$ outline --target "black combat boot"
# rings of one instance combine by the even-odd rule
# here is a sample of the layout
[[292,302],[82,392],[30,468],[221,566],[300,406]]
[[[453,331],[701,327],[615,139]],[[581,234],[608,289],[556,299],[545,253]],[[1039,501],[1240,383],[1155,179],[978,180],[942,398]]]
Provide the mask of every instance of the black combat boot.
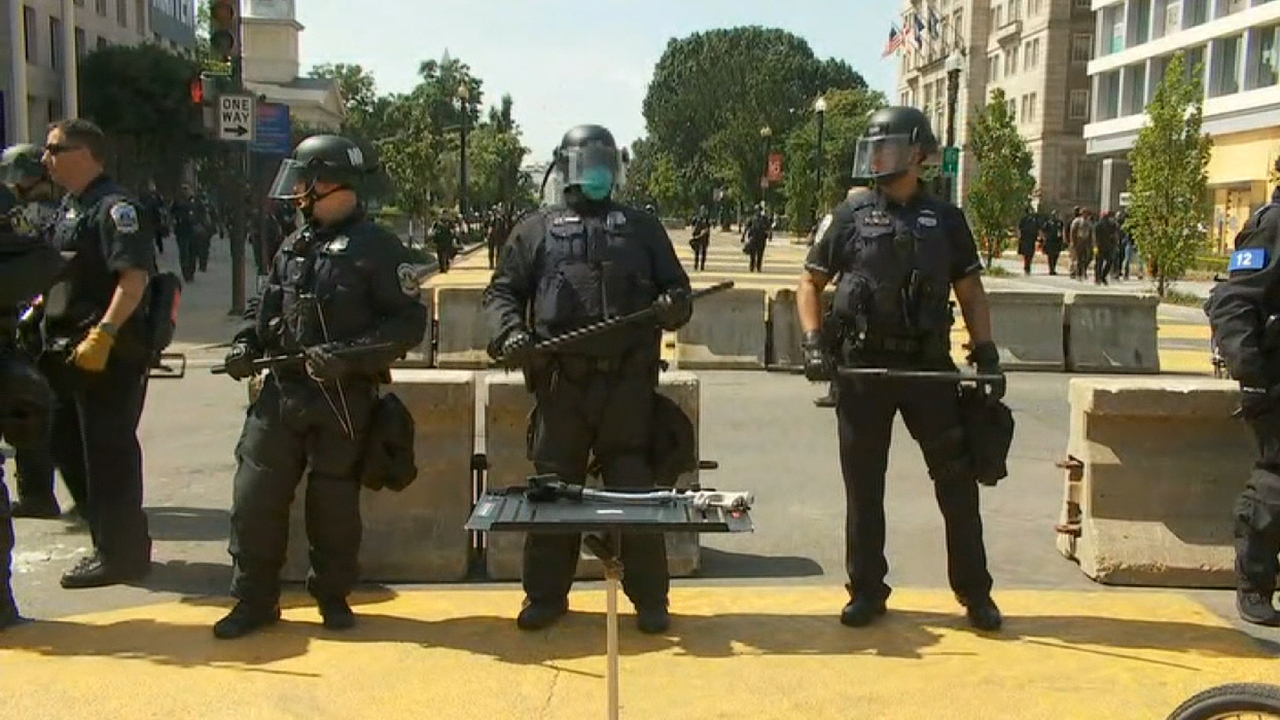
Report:
[[230,612],[213,626],[213,634],[220,639],[234,639],[242,637],[274,624],[279,621],[281,614],[278,604],[269,608],[257,607],[240,600]]
[[151,567],[149,560],[132,562],[117,562],[108,560],[100,553],[96,552],[82,559],[61,577],[61,586],[66,589],[80,589],[104,587],[138,581],[144,578],[150,573]]
[[523,630],[538,630],[547,628],[556,623],[568,610],[567,599],[562,601],[531,601],[526,599],[525,604],[517,618],[517,626]]
[[15,518],[46,519],[57,519],[61,517],[61,510],[56,498],[51,496],[47,498],[22,498],[12,504],[11,509],[11,516]]
[[22,620],[10,589],[7,586],[0,589],[0,632],[15,625],[19,624]]
[[1273,593],[1241,590],[1237,590],[1236,597],[1237,609],[1241,619],[1252,624],[1275,627],[1280,625],[1280,614],[1273,605]]
[[966,615],[971,626],[978,630],[995,632],[1000,629],[1003,623],[1001,612],[989,595],[975,600],[962,600],[962,604],[966,607]]
[[643,634],[663,634],[670,628],[671,620],[668,608],[664,605],[645,606],[637,607],[637,627]]
[[837,406],[837,400],[835,383],[828,384],[828,389],[825,395],[815,398],[813,402],[816,407],[823,408],[833,408]]
[[337,598],[322,598],[317,600],[319,611],[322,617],[324,627],[331,630],[346,630],[355,626],[355,616],[347,601],[342,597]]
[[863,627],[871,624],[878,617],[884,615],[887,611],[885,599],[871,596],[853,597],[843,608],[840,617],[840,623],[848,627]]

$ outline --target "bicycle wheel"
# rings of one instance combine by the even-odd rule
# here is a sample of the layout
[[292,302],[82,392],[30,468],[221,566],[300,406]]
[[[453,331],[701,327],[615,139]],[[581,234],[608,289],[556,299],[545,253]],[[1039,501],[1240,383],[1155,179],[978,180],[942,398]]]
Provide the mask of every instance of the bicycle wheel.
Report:
[[1184,702],[1168,716],[1167,720],[1232,720],[1238,718],[1242,720],[1280,720],[1280,686],[1257,683],[1232,683],[1209,688],[1194,695]]

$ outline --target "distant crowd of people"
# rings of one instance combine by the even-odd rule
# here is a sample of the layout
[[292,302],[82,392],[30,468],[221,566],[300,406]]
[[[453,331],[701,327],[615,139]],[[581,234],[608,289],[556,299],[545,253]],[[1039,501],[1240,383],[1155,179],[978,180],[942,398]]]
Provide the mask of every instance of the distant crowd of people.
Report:
[[1076,206],[1069,224],[1065,224],[1056,210],[1046,214],[1028,210],[1018,224],[1018,253],[1023,259],[1024,274],[1029,274],[1037,251],[1046,255],[1050,275],[1057,275],[1058,260],[1064,251],[1069,254],[1069,276],[1083,283],[1092,275],[1095,284],[1106,285],[1111,280],[1130,279],[1136,271],[1137,279],[1143,279],[1145,269],[1139,253],[1136,240],[1127,228],[1127,211],[1122,209],[1118,212],[1104,211],[1097,217],[1090,208]]

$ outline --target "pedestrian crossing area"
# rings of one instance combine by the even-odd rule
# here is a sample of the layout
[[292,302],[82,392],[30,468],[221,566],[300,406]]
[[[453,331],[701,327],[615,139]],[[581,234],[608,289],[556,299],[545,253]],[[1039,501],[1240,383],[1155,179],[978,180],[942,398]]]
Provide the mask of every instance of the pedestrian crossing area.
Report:
[[[694,268],[694,253],[688,241],[689,231],[671,231],[673,246],[694,287],[704,287],[730,280],[739,288],[764,290],[771,295],[779,290],[796,288],[809,246],[792,242],[790,235],[780,234],[766,247],[761,272],[749,272],[748,257],[743,251],[737,233],[713,233],[704,270]],[[1161,305],[1158,318],[1159,348],[1162,373],[1212,375],[1212,359],[1209,327],[1202,320],[1190,319],[1182,309]],[[483,247],[463,258],[459,258],[447,273],[437,275],[429,280],[428,287],[482,287],[488,283],[491,275],[487,253]],[[968,338],[963,322],[957,322],[952,331],[952,356],[957,362],[964,363]],[[989,291],[1018,282],[1017,289],[1024,289],[1028,279],[1019,275],[1011,278],[989,277],[984,281]],[[669,333],[665,342],[664,353],[668,360],[674,357],[675,337]]]

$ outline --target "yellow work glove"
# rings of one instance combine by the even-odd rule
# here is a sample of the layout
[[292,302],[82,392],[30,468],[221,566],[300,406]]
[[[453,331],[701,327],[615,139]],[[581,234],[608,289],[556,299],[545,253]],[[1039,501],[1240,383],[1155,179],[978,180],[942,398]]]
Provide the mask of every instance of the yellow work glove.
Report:
[[88,372],[102,372],[106,366],[115,338],[113,334],[99,326],[92,328],[86,338],[78,344],[72,355],[71,361],[77,367]]

